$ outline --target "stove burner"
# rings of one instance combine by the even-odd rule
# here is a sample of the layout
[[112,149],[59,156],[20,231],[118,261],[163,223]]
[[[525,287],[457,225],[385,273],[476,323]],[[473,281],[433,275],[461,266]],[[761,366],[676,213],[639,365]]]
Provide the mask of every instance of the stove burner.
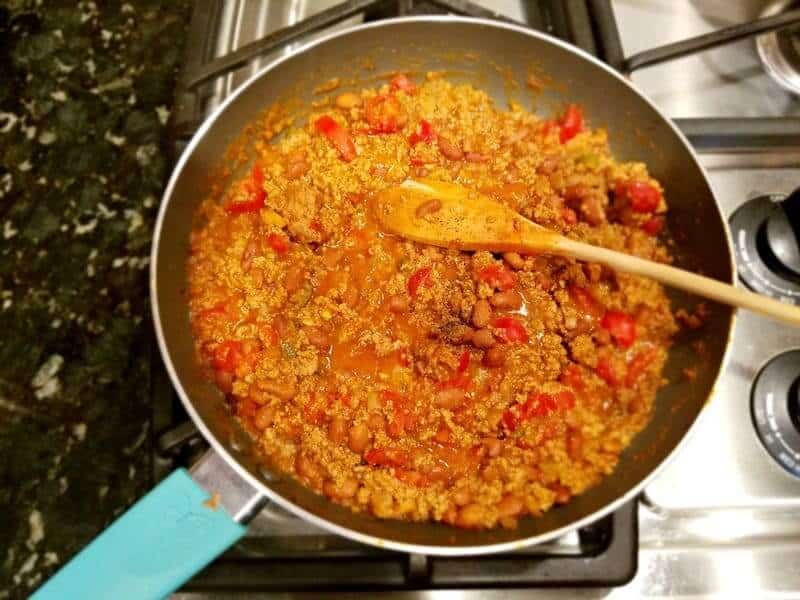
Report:
[[[782,30],[762,35],[756,38],[756,44],[759,55],[766,70],[775,81],[789,92],[800,94],[800,32],[796,29],[789,28]],[[775,0],[766,7],[760,16],[765,17],[777,15],[800,7],[800,0]]]
[[780,195],[762,195],[745,202],[731,215],[729,222],[733,239],[735,257],[740,278],[753,290],[786,302],[800,304],[800,247],[793,223],[800,223],[800,216],[794,214],[800,204],[800,192],[787,197]]
[[791,474],[800,478],[800,350],[794,350],[779,355],[771,360],[761,371],[757,377],[752,390],[752,415],[757,434],[769,454],[785,469]]

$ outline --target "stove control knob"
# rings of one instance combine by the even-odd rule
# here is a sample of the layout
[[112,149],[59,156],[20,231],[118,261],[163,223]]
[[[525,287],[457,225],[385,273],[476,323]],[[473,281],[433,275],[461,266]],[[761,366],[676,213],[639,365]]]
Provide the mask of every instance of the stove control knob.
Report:
[[800,435],[800,377],[793,382],[793,383],[790,389],[789,394],[788,412],[791,422],[796,430]]
[[791,350],[775,357],[767,363],[757,376],[752,389],[751,406],[753,423],[758,436],[768,454],[789,473],[800,479],[800,376],[800,350]]
[[787,271],[793,276],[800,276],[800,187],[774,207],[766,221],[764,232],[764,260],[778,271]]

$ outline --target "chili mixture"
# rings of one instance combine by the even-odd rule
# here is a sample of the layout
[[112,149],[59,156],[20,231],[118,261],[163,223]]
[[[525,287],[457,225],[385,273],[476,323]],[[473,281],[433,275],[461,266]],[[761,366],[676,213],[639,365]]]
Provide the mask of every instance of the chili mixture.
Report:
[[205,200],[192,239],[189,273],[190,312],[200,358],[272,465],[336,502],[384,518],[442,522],[465,528],[514,527],[522,515],[539,515],[589,488],[613,470],[621,452],[648,422],[675,323],[661,285],[649,280],[558,257],[457,251],[425,246],[383,234],[369,212],[374,193],[413,176],[451,181],[483,192],[546,227],[573,238],[663,262],[670,258],[659,238],[667,208],[661,187],[641,163],[615,161],[603,129],[589,129],[580,107],[572,104],[557,118],[545,119],[515,104],[503,111],[482,91],[429,73],[421,83],[399,74],[380,87],[336,94],[272,142],[257,144],[257,158],[249,173],[233,184],[223,201]]

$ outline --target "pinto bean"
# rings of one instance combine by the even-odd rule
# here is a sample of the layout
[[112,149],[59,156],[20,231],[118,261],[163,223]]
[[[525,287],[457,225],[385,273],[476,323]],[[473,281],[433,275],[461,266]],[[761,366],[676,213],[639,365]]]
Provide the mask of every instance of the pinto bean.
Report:
[[463,344],[471,342],[475,331],[470,327],[459,322],[450,322],[441,327],[439,331],[442,338],[451,344]]
[[488,301],[484,299],[481,299],[477,301],[473,307],[472,320],[473,325],[478,328],[484,328],[488,326],[492,313],[491,307]]
[[389,310],[394,313],[403,313],[408,309],[409,305],[409,298],[405,295],[398,294],[390,297],[388,305]]
[[491,437],[487,437],[489,438],[484,438],[482,442],[485,447],[489,457],[493,458],[497,456],[501,453],[503,444],[501,440]]
[[431,199],[419,205],[415,211],[416,218],[421,218],[427,215],[432,214],[438,211],[442,208],[442,204],[440,200],[436,199]]
[[214,374],[215,384],[225,393],[229,393],[232,391],[233,379],[233,374],[227,371],[217,370]]
[[370,432],[376,433],[385,430],[386,425],[386,421],[382,414],[378,413],[374,413],[368,416],[367,423]]
[[496,507],[500,517],[516,517],[523,511],[524,505],[521,499],[515,495],[507,494],[499,502]]
[[524,258],[520,254],[516,252],[507,252],[503,254],[504,261],[512,268],[516,270],[520,270],[524,268],[525,262]]
[[362,423],[358,423],[352,427],[349,433],[348,446],[354,452],[361,454],[369,442],[370,435],[366,424]]
[[347,477],[339,482],[332,480],[327,480],[323,485],[323,493],[330,498],[339,499],[345,499],[352,498],[356,493],[358,489],[358,481],[352,477]]
[[331,344],[329,334],[319,327],[305,327],[304,330],[307,337],[310,343],[318,348],[323,349],[329,348]]
[[484,357],[484,361],[487,366],[496,368],[504,365],[506,357],[505,351],[500,345],[495,345],[486,350]]
[[361,104],[361,100],[360,96],[352,92],[345,92],[336,97],[335,101],[335,105],[339,108],[346,109],[350,109],[355,107]]
[[452,497],[454,503],[459,506],[463,506],[468,504],[472,498],[471,493],[467,490],[462,488],[455,491]]
[[455,523],[460,527],[467,528],[479,528],[485,525],[486,517],[486,509],[478,504],[472,503],[464,506],[460,509]]
[[555,493],[555,502],[558,504],[564,504],[570,501],[572,494],[569,488],[559,483],[556,483],[549,486],[551,490]]
[[480,163],[486,162],[489,160],[489,156],[485,154],[481,153],[473,152],[468,152],[463,156],[467,162]]
[[449,139],[446,136],[440,135],[437,138],[437,145],[442,155],[451,160],[461,160],[464,155],[459,145]]
[[298,179],[307,173],[309,169],[309,163],[303,157],[291,161],[287,164],[286,173],[289,179]]
[[289,327],[289,320],[283,315],[276,315],[272,321],[272,326],[275,330],[279,337],[284,337],[288,333]]
[[349,283],[345,291],[343,299],[344,299],[346,305],[351,308],[355,308],[358,306],[360,298],[360,290],[354,283]]
[[516,290],[508,290],[495,293],[490,299],[491,305],[498,309],[514,310],[519,309],[522,305],[522,296]]
[[318,485],[321,478],[319,465],[309,456],[301,452],[297,456],[295,460],[295,469],[298,475],[307,479],[313,484],[317,484]]
[[328,436],[330,440],[337,444],[341,444],[344,443],[348,436],[347,428],[347,424],[344,418],[340,416],[336,416],[331,421],[328,428]]
[[275,380],[268,380],[266,381],[262,381],[257,384],[258,388],[264,392],[272,395],[282,400],[290,400],[295,396],[296,390],[295,385],[292,381],[284,382],[279,382]]
[[382,518],[386,518],[394,516],[394,502],[390,493],[383,490],[375,490],[370,497],[370,509],[375,516]]
[[555,156],[545,156],[537,168],[537,173],[544,175],[549,175],[553,173],[558,169],[560,162],[559,158]]
[[491,408],[487,413],[487,423],[491,429],[498,429],[504,411],[498,408]]
[[575,461],[581,460],[583,456],[583,440],[580,431],[570,430],[567,435],[566,442],[567,448],[567,452],[570,458]]
[[447,388],[449,389],[440,390],[437,394],[435,402],[437,406],[448,409],[452,409],[460,405],[464,398],[465,394],[464,390],[457,388]]
[[287,270],[285,276],[284,283],[287,293],[291,295],[302,287],[305,281],[305,271],[303,267],[299,265],[292,265]]
[[258,408],[254,417],[254,424],[259,430],[263,430],[269,427],[274,421],[276,411],[274,407],[267,405],[263,405]]
[[245,247],[240,264],[243,271],[248,272],[251,268],[253,259],[258,255],[259,249],[259,241],[254,237],[250,239]]
[[478,348],[490,348],[495,345],[495,339],[493,333],[488,328],[484,328],[476,331],[473,336],[472,343]]

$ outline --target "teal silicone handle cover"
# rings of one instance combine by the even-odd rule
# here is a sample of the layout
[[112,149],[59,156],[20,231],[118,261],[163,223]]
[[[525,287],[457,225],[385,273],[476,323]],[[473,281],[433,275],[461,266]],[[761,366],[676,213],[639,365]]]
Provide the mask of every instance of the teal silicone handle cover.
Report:
[[98,599],[111,599],[115,600],[161,598],[172,592],[245,534],[245,527],[232,519],[222,507],[209,500],[209,494],[194,481],[183,468],[173,473],[131,508],[60,570],[33,595],[35,600]]

